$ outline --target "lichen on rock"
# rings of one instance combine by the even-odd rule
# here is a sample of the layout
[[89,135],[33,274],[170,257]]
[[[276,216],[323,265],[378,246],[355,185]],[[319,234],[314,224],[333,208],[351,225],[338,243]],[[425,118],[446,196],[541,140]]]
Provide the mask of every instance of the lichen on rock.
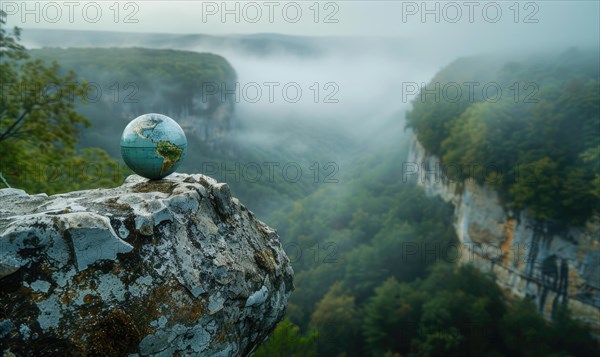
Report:
[[149,181],[136,175],[131,176],[118,188],[81,191],[52,196],[40,195],[31,196],[20,190],[1,189],[0,227],[0,353],[21,356],[36,355],[133,356],[231,356],[248,355],[264,340],[283,316],[293,285],[293,271],[275,232],[261,222],[231,194],[229,187],[203,175],[173,174],[160,181]]

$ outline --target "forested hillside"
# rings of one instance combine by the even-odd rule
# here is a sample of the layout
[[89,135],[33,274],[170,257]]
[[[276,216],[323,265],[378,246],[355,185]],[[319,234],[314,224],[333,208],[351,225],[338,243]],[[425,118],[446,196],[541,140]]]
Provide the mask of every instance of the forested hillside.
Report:
[[[470,177],[498,191],[510,207],[530,210],[536,217],[571,223],[581,224],[599,209],[600,189],[599,161],[600,157],[600,92],[598,51],[570,49],[558,55],[532,56],[524,60],[512,61],[486,57],[459,59],[439,72],[427,86],[427,90],[435,90],[436,86],[443,88],[453,83],[463,86],[463,96],[457,97],[452,87],[446,95],[423,94],[413,102],[413,108],[407,115],[407,125],[414,130],[419,140],[428,152],[439,157],[450,179],[460,181]],[[477,84],[471,96],[462,83]],[[486,96],[483,90],[487,84],[491,88]]]
[[439,199],[427,197],[419,187],[402,181],[402,167],[406,146],[400,143],[380,150],[377,155],[357,158],[349,176],[354,178],[344,184],[323,187],[305,199],[296,201],[290,210],[277,213],[274,220],[295,270],[295,290],[288,307],[288,320],[281,323],[255,356],[477,356],[481,355],[502,356],[585,356],[598,352],[598,347],[586,327],[570,318],[568,310],[561,310],[552,323],[545,321],[530,300],[509,300],[496,285],[493,276],[487,275],[470,266],[456,267],[458,249],[464,249],[457,240],[452,223],[452,207]]
[[[191,132],[196,130],[206,138],[205,131],[226,130],[231,126],[231,113],[233,109],[232,96],[221,98],[221,87],[232,88],[236,77],[235,71],[223,57],[213,54],[182,51],[135,48],[71,48],[67,49],[45,48],[30,51],[32,57],[47,62],[55,61],[65,69],[70,69],[77,73],[77,80],[88,85],[86,95],[87,105],[77,106],[78,111],[89,119],[95,129],[83,133],[80,146],[99,146],[116,158],[120,157],[119,142],[122,130],[130,120],[142,114],[152,112],[162,113],[175,118]],[[222,135],[212,135],[220,140]]]

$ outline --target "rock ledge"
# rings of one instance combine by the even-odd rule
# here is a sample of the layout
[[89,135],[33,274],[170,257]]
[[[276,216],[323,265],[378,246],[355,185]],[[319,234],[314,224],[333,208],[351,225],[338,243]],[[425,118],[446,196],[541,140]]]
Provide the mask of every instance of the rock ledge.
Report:
[[187,175],[175,173],[160,181],[149,181],[136,175],[129,176],[123,185],[117,188],[80,191],[51,196],[26,194],[23,190],[0,189],[0,354],[21,356],[36,355],[139,356],[229,356],[248,355],[264,340],[283,316],[293,285],[293,272],[275,231],[261,222],[236,199],[231,197],[229,187],[201,174]]

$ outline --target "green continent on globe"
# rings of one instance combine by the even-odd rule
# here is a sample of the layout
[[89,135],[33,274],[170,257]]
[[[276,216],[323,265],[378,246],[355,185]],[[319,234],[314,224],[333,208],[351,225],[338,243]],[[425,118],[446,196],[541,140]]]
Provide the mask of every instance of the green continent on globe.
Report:
[[176,145],[168,141],[159,141],[156,148],[156,152],[159,156],[163,158],[163,162],[161,170],[161,173],[169,170],[180,158],[183,150]]

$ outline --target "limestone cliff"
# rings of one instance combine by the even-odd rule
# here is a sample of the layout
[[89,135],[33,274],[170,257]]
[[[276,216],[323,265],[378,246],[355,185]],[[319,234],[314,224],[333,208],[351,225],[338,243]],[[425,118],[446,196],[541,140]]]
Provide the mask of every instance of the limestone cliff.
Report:
[[515,296],[533,298],[543,315],[550,319],[557,304],[568,304],[575,317],[589,323],[595,335],[600,335],[600,227],[597,216],[582,227],[566,227],[553,222],[536,219],[525,212],[514,212],[504,205],[496,193],[472,181],[454,182],[443,175],[438,158],[428,155],[418,141],[413,136],[407,161],[412,176],[428,195],[441,197],[455,206],[454,225],[461,246],[456,258],[462,263],[470,263],[485,271],[490,271],[494,273],[500,286]]
[[160,181],[149,181],[138,176],[130,176],[121,187],[73,192],[54,196],[30,195],[15,189],[0,189],[0,354],[22,356],[81,356],[230,356],[247,355],[263,341],[282,317],[293,286],[293,272],[275,231],[263,224],[238,200],[231,197],[228,186],[203,175],[174,174]]

